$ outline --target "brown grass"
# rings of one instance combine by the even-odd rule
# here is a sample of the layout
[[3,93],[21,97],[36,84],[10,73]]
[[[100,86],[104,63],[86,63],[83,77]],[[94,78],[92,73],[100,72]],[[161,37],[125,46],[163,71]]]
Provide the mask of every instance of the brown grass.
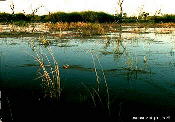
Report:
[[[121,31],[120,27],[129,27],[133,28],[132,31],[130,31],[130,33],[142,33],[142,29],[140,28],[175,28],[175,23],[120,23],[122,24],[116,23],[93,23],[77,22],[73,22],[69,23],[65,22],[58,22],[56,23],[37,23],[27,24],[27,26],[21,26],[9,24],[10,25],[0,25],[0,33],[9,33],[9,35],[10,35],[12,31],[15,35],[16,31],[18,34],[19,32],[35,34],[45,34],[62,38],[67,37],[84,37],[98,35],[103,35],[112,32],[117,32]],[[125,31],[128,32],[129,32],[129,31]],[[167,33],[169,32],[164,32]]]
[[42,85],[44,92],[45,96],[50,96],[48,97],[56,99],[60,98],[61,92],[61,85],[60,78],[59,65],[55,58],[51,49],[49,48],[47,48],[47,51],[49,55],[45,54],[41,49],[40,51],[35,48],[33,50],[35,54],[36,55],[31,55],[39,65],[38,73],[40,76],[35,79],[41,79],[42,81]]
[[63,36],[69,36],[69,34],[67,33],[63,34],[62,32],[63,31],[72,31],[74,32],[70,34],[72,34],[82,36],[86,36],[99,35],[104,34],[108,31],[104,31],[108,28],[104,29],[106,28],[102,25],[104,24],[95,23],[91,23],[77,22],[76,23],[72,22],[73,23],[54,23],[56,24],[51,23],[47,23],[46,26],[51,32],[56,31],[54,32],[59,32],[59,34],[57,34],[57,36],[60,36],[60,32],[61,33],[62,33],[61,35]]

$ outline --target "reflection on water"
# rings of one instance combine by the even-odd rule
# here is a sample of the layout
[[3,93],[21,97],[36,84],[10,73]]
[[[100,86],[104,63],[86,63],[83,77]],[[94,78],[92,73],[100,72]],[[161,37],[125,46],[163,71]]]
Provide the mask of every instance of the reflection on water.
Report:
[[[55,56],[55,59],[59,62],[60,68],[60,75],[63,88],[62,90],[69,91],[68,95],[70,99],[77,100],[80,95],[83,88],[82,83],[88,86],[94,86],[96,83],[96,79],[95,70],[102,73],[102,68],[98,65],[94,68],[91,54],[87,51],[92,51],[99,59],[103,68],[112,97],[111,99],[119,99],[122,101],[136,101],[142,103],[160,106],[166,106],[174,108],[175,106],[175,55],[174,57],[175,49],[175,44],[174,31],[169,31],[163,34],[163,31],[158,31],[158,29],[149,28],[143,31],[148,33],[132,33],[124,32],[127,30],[121,30],[117,33],[113,33],[93,39],[80,39],[76,38],[72,39],[59,39],[51,37],[46,38],[52,42],[49,46],[41,45],[37,38],[33,37],[15,38],[0,38],[0,76],[1,80],[0,84],[2,88],[8,87],[13,88],[40,89],[40,80],[34,80],[37,76],[37,72],[39,65],[30,55],[34,55],[34,49],[42,50],[47,55],[47,47],[51,48]],[[131,28],[126,28],[132,31],[138,31],[138,30]],[[67,64],[67,68],[62,67]]]

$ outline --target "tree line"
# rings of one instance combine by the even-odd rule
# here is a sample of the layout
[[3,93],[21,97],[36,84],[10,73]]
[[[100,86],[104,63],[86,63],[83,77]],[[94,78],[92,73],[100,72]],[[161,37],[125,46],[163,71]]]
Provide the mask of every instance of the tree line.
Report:
[[[159,16],[156,15],[150,16],[149,13],[144,12],[137,17],[128,17],[126,14],[126,13],[121,13],[117,15],[113,15],[102,12],[86,11],[82,12],[76,12],[68,13],[62,12],[50,13],[47,15],[41,15],[41,16],[33,14],[28,14],[18,13],[14,14],[4,13],[0,13],[0,22],[16,22],[20,21],[31,22],[50,22],[54,23],[59,22],[92,22],[90,23],[96,22],[100,23],[115,22],[121,22],[125,23],[136,22],[175,22],[175,15],[169,15],[167,14]],[[122,14],[122,16],[120,15]]]

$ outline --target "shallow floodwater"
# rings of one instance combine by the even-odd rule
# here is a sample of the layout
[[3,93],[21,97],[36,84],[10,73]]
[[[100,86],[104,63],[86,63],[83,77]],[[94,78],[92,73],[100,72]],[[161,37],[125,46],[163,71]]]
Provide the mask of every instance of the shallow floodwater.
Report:
[[[104,79],[103,74],[104,72],[110,93],[110,100],[112,101],[117,99],[120,102],[134,102],[162,108],[175,108],[175,41],[175,33],[156,33],[158,28],[149,28],[143,33],[131,33],[125,32],[121,33],[109,33],[108,35],[100,36],[96,36],[89,38],[66,38],[62,39],[51,37],[44,37],[52,42],[49,46],[40,44],[37,37],[4,38],[0,38],[0,88],[37,90],[42,90],[41,79],[37,79],[38,75],[39,63],[30,55],[36,55],[36,51],[49,56],[48,49],[52,51],[55,58],[58,62],[60,67],[60,75],[62,92],[65,92],[67,101],[78,101],[80,96],[86,89],[83,84],[90,88],[91,87],[96,87],[97,83],[96,78],[96,74],[93,69],[96,69],[99,76],[99,83],[104,84]],[[64,65],[70,65],[67,69],[63,68]],[[125,29],[129,30],[130,28]]]

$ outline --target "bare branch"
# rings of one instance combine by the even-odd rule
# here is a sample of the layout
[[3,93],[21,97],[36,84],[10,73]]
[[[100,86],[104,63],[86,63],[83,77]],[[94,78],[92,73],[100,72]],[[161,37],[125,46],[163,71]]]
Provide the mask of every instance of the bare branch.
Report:
[[37,13],[40,8],[45,7],[42,5],[38,7],[33,10],[32,9],[32,14],[33,16]]
[[123,4],[124,0],[118,0],[118,5],[120,9],[120,14],[122,17],[123,13]]
[[14,14],[15,13],[14,8],[15,10],[15,6],[13,2],[12,2],[10,6],[11,10],[12,10],[12,14]]

